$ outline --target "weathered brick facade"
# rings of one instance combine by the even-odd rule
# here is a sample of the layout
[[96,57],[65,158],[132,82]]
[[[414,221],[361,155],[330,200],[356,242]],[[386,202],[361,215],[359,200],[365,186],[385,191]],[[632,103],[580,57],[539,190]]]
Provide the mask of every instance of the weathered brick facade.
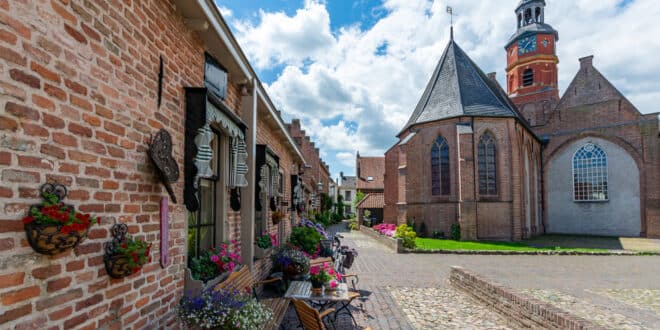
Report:
[[[288,130],[303,154],[307,165],[302,170],[302,178],[305,190],[306,204],[306,210],[313,211],[318,211],[320,207],[320,193],[329,194],[330,176],[329,166],[320,158],[320,151],[315,144],[302,128],[299,119],[293,119],[291,123],[287,125]],[[319,189],[319,182],[323,183],[320,191]],[[310,200],[313,195],[314,201]]]
[[[290,196],[289,174],[296,162],[301,162],[286,130],[272,123],[254,101],[268,99],[254,90],[261,87],[253,72],[212,2],[163,0],[131,1],[72,0],[68,1],[0,1],[0,328],[33,329],[128,329],[176,327],[175,308],[183,292],[187,253],[187,212],[182,203],[184,176],[172,185],[179,204],[169,203],[169,265],[164,268],[159,264],[160,222],[159,201],[168,197],[146,153],[151,136],[162,127],[172,135],[174,158],[183,174],[186,107],[185,87],[204,87],[205,52],[216,58],[228,70],[228,85],[224,105],[247,123],[248,153],[257,141],[265,141],[280,154],[284,175],[285,200]],[[29,205],[40,202],[38,190],[44,182],[57,182],[68,187],[67,203],[100,219],[100,224],[92,227],[87,238],[74,250],[51,257],[38,254],[28,245],[21,220]],[[152,243],[153,260],[137,273],[119,280],[109,278],[103,265],[103,244],[111,239],[109,231],[114,223],[127,223],[130,234]],[[225,206],[228,238],[240,240],[245,254],[251,259],[253,213],[250,209],[249,187],[242,189],[244,197],[242,211],[231,211],[228,199]],[[162,104],[157,108],[159,63],[161,55],[164,65]],[[257,262],[255,276],[264,277],[268,265]],[[248,183],[254,185],[254,169],[249,167]],[[291,221],[283,220],[285,236],[290,232]],[[252,261],[243,261],[252,268]]]

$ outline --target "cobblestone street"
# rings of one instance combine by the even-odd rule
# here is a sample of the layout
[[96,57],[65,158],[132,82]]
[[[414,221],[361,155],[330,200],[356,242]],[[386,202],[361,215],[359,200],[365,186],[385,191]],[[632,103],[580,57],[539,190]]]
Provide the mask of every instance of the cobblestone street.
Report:
[[[567,310],[607,328],[634,329],[660,329],[660,283],[656,280],[660,270],[660,257],[578,256],[509,256],[396,254],[383,245],[357,231],[348,232],[340,224],[330,229],[334,232],[340,231],[345,237],[342,244],[357,248],[359,255],[349,273],[359,273],[360,281],[358,287],[367,296],[361,301],[353,303],[353,312],[360,329],[367,326],[377,329],[502,329],[515,328],[503,317],[459,291],[449,287],[448,278],[450,266],[457,265],[474,271],[491,279]],[[298,319],[291,307],[282,326],[287,329],[296,329]],[[355,329],[350,319],[342,314],[335,325],[337,329]]]

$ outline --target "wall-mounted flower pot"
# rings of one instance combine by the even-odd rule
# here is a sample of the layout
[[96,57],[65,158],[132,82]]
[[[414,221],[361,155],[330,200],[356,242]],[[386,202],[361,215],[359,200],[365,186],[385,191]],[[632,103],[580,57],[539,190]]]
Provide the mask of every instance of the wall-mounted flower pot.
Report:
[[125,277],[133,273],[129,265],[129,259],[124,255],[111,255],[104,259],[106,271],[110,277],[118,279]]
[[88,214],[77,212],[73,206],[62,203],[62,200],[66,197],[67,191],[63,185],[47,183],[41,186],[40,193],[45,202],[30,206],[28,213],[22,220],[26,234],[28,243],[36,252],[47,255],[54,255],[65,252],[70,249],[73,248],[86,238],[90,226],[98,221]]
[[[185,271],[184,286],[184,293],[187,295],[198,295],[202,292],[209,289],[215,287],[219,283],[227,279],[231,273],[227,272],[223,273],[216,277],[206,282],[199,280],[193,278],[192,273],[188,267]],[[240,266],[233,271],[239,271],[241,266]]]
[[118,279],[123,278],[139,271],[147,262],[151,262],[150,252],[151,244],[148,244],[143,240],[133,238],[127,234],[128,228],[126,224],[114,224],[111,230],[113,239],[105,244],[105,250],[104,261],[107,274],[111,277]]
[[49,255],[55,255],[66,251],[76,246],[87,237],[88,229],[76,230],[64,233],[62,231],[62,225],[43,225],[30,223],[25,225],[25,229],[27,236],[27,241],[34,250],[39,253]]

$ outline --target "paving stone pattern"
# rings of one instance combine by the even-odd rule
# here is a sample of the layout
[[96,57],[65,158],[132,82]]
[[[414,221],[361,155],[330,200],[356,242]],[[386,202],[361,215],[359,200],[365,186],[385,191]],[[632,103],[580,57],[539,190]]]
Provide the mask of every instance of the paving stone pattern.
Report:
[[[388,248],[365,235],[358,232],[348,232],[341,223],[330,228],[330,232],[341,232],[345,237],[341,244],[357,248],[359,255],[349,273],[358,273],[360,278],[359,288],[365,295],[365,299],[353,302],[353,313],[359,326],[355,327],[347,316],[341,315],[335,325],[335,329],[362,329],[368,326],[375,329],[507,329],[507,322],[493,311],[450,287],[447,281],[451,265],[461,266],[512,288],[534,292],[537,298],[550,295],[554,298],[555,304],[570,311],[577,310],[599,317],[611,327],[626,329],[660,329],[660,318],[657,313],[660,285],[656,275],[660,273],[660,256],[631,257],[609,256],[509,256],[396,254]],[[284,329],[296,329],[299,322],[291,306],[282,325]]]

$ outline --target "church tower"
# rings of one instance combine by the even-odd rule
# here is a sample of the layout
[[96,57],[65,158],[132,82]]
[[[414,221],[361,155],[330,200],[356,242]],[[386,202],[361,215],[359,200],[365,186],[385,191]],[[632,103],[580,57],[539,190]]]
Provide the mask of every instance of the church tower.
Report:
[[515,11],[517,20],[517,30],[505,46],[507,54],[507,92],[511,99],[532,126],[540,126],[545,124],[551,112],[559,102],[558,85],[558,72],[557,65],[559,61],[556,55],[556,43],[558,39],[558,32],[545,22],[544,12],[546,4],[544,0],[521,0]]

